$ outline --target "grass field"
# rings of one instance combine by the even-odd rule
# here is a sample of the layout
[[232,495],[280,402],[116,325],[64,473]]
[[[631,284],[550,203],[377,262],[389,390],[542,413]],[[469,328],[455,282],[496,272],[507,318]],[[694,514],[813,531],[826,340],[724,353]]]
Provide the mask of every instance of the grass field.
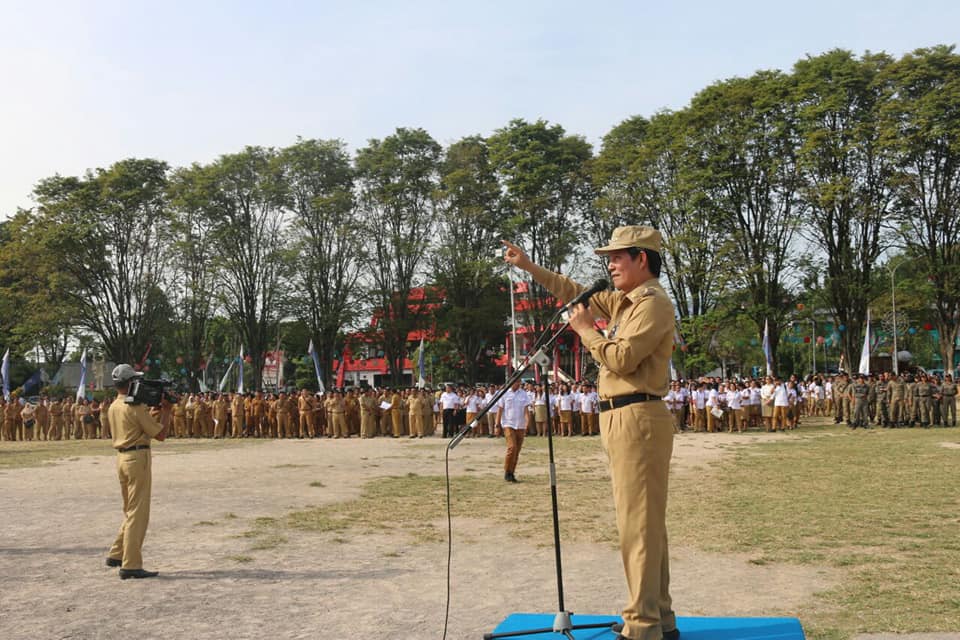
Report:
[[[42,466],[60,460],[76,459],[82,456],[112,456],[116,453],[112,448],[110,440],[88,440],[40,441],[12,442],[0,442],[0,470],[5,469]],[[255,439],[231,440],[169,439],[162,443],[155,443],[157,450],[166,453],[186,453],[197,450],[206,450],[223,449],[266,441]]]
[[[842,639],[860,632],[929,632],[960,630],[960,429],[849,430],[831,425],[807,426],[785,438],[745,446],[703,468],[679,467],[671,481],[668,523],[672,544],[712,552],[746,554],[753,563],[772,566],[790,564],[830,568],[841,578],[830,590],[812,596],[796,613],[811,638]],[[446,540],[446,498],[444,477],[410,474],[370,480],[358,499],[254,520],[246,534],[252,554],[282,546],[305,532],[328,533],[332,542],[351,540],[365,532],[405,530],[418,542],[441,543]],[[529,437],[524,445],[519,472],[522,483],[512,488],[510,502],[500,500],[504,486],[496,459],[475,463],[474,469],[452,465],[453,517],[485,519],[517,537],[541,546],[552,545],[547,479],[542,470],[547,460],[546,441]],[[576,438],[556,441],[562,540],[616,545],[609,484],[598,439]],[[37,465],[84,455],[111,455],[109,444],[105,441],[0,443],[0,470]],[[166,452],[184,452],[249,445],[253,441],[168,441],[162,445]],[[304,484],[321,490],[325,483],[303,463]],[[473,542],[462,527],[457,532],[457,542]],[[236,563],[250,563],[253,555],[236,555]],[[439,451],[433,442],[413,445]],[[729,435],[731,444],[741,436]]]
[[[839,639],[861,632],[942,631],[960,629],[960,448],[949,446],[960,441],[959,429],[849,430],[841,426],[805,426],[789,440],[746,447],[705,469],[679,474],[671,482],[668,522],[672,543],[715,552],[748,553],[756,564],[788,563],[836,568],[842,577],[838,587],[817,595],[797,612],[810,638]],[[280,531],[361,532],[402,528],[424,543],[445,540],[445,479],[412,474],[370,482],[359,500],[291,513],[283,520],[261,523],[250,534],[267,546],[278,543]],[[558,465],[562,539],[616,545],[609,485],[602,465],[597,464],[599,444],[595,438],[558,441]],[[502,481],[497,473],[455,477],[453,485],[454,516],[490,519],[506,528],[512,535],[544,545],[552,545],[546,477],[532,473],[508,504],[498,498]],[[546,461],[546,443],[530,437],[524,445],[521,468]]]

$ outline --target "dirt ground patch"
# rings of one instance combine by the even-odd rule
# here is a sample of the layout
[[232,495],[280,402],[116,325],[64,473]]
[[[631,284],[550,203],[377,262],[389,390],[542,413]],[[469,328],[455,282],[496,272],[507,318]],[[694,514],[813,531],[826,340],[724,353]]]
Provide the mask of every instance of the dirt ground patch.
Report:
[[[245,444],[231,449],[195,447],[178,455],[172,443],[155,447],[152,515],[144,552],[146,568],[161,570],[159,579],[121,582],[102,562],[120,523],[121,509],[113,455],[81,457],[42,467],[0,471],[0,632],[4,638],[346,638],[351,637],[440,638],[443,630],[446,580],[446,544],[414,544],[406,533],[349,534],[288,531],[267,544],[246,536],[259,519],[279,518],[296,509],[353,499],[372,478],[402,474],[442,475],[444,443],[437,439],[419,441],[384,439],[348,441],[281,441]],[[455,522],[449,638],[479,638],[510,613],[518,611],[555,612],[557,605],[553,549],[510,537],[500,528],[482,520],[457,518]],[[753,563],[747,555],[706,553],[692,548],[671,549],[673,595],[679,615],[790,615],[813,594],[833,586],[838,577],[831,569]],[[618,614],[625,591],[618,552],[606,545],[572,544],[563,547],[566,608],[578,613]],[[691,473],[760,436],[685,434],[676,438],[674,474]],[[502,458],[503,441],[482,439],[467,441],[453,453],[452,472],[495,469]],[[546,466],[522,465],[525,474],[546,473]],[[503,485],[504,496],[524,485]]]

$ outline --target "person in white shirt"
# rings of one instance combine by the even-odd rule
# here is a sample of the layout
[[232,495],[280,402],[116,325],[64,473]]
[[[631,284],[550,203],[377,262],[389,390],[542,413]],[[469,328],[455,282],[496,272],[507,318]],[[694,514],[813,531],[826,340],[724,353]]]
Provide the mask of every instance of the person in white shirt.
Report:
[[[466,398],[465,407],[466,405],[466,414],[465,416],[466,424],[471,424],[482,407],[483,399],[482,391],[478,388]],[[475,437],[483,434],[483,425],[480,423],[471,429],[470,437]]]
[[699,383],[695,388],[691,395],[691,406],[694,416],[694,432],[702,432],[706,426],[706,404],[707,396],[704,383]]
[[580,384],[578,383],[573,385],[571,392],[571,436],[581,428],[580,411],[580,399],[582,395]]
[[461,401],[460,397],[454,390],[453,385],[447,384],[444,392],[440,397],[439,402],[442,413],[443,429],[443,438],[452,437],[455,433],[456,412],[461,406]]
[[484,396],[484,408],[491,407],[486,415],[487,425],[487,437],[498,437],[501,433],[497,421],[497,406],[490,407],[497,389],[496,385],[491,384],[486,388],[486,392]]
[[788,420],[788,410],[790,406],[790,398],[788,390],[784,382],[779,379],[775,379],[774,383],[773,400],[773,409],[772,424],[774,430],[782,431],[787,428]]
[[678,381],[671,382],[670,390],[664,398],[667,407],[673,417],[674,423],[674,433],[681,433],[681,423],[683,412],[683,398]]
[[711,433],[717,430],[718,418],[714,412],[716,410],[722,412],[720,405],[718,392],[714,384],[710,384],[706,392],[706,424],[707,432]]
[[741,398],[739,390],[735,382],[731,382],[726,385],[726,390],[724,399],[726,404],[727,410],[725,415],[727,432],[732,433],[735,428],[742,432],[742,430],[739,426],[741,407]]
[[762,417],[766,431],[770,432],[774,430],[773,424],[774,402],[774,395],[775,387],[773,378],[769,376],[765,379],[765,384],[761,387]]
[[537,388],[534,394],[533,408],[534,416],[534,435],[546,436],[547,424],[547,398],[542,388]]
[[509,482],[517,482],[515,472],[525,433],[527,408],[533,403],[532,397],[525,391],[520,388],[521,383],[517,379],[499,401],[498,408],[498,423],[502,425],[507,445],[504,464],[504,479]]
[[590,384],[584,384],[580,399],[581,433],[582,436],[590,436],[598,433],[599,429],[597,408],[598,400],[598,396],[594,393]]
[[572,420],[573,397],[568,387],[563,385],[559,396],[560,422],[560,435],[565,436],[573,436]]

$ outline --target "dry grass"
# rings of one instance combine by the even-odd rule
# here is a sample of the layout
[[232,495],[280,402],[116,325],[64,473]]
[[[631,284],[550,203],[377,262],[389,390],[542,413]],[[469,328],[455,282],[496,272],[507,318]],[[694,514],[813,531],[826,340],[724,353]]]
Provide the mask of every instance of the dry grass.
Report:
[[[111,456],[116,454],[109,440],[94,440],[32,441],[20,442],[0,442],[0,469],[11,469],[41,466],[54,463],[59,460],[66,460],[89,456]],[[153,445],[156,452],[181,454],[201,450],[216,450],[248,445],[268,441],[256,439],[225,440],[187,439],[171,439]]]

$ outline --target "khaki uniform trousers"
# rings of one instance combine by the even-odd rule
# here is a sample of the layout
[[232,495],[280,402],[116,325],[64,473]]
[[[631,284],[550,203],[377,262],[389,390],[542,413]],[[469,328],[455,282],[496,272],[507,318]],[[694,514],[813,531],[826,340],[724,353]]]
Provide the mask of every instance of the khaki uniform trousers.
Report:
[[372,438],[376,436],[376,417],[371,411],[361,411],[361,419],[360,438]]
[[788,417],[787,413],[788,407],[784,406],[774,406],[773,409],[772,424],[772,428],[776,430],[782,430],[787,427]]
[[344,412],[331,412],[333,437],[338,438],[342,437],[345,438],[349,437],[349,433]]
[[889,422],[895,425],[903,420],[903,401],[901,397],[892,397],[889,401],[888,414]]
[[932,425],[934,421],[933,410],[933,398],[930,396],[919,396],[918,399],[919,413],[920,421],[925,425]]
[[61,440],[62,436],[63,420],[61,415],[51,415],[50,420],[50,427],[47,439],[50,440]]
[[122,559],[122,569],[142,569],[142,547],[149,521],[151,496],[151,450],[145,449],[117,454],[117,468],[123,502],[124,519],[116,539],[108,554],[109,558]]
[[506,439],[506,451],[504,465],[504,469],[505,473],[511,473],[515,472],[520,452],[525,436],[525,430],[512,428],[508,427],[504,427],[503,431]]
[[392,429],[392,435],[395,437],[400,437],[403,433],[403,425],[402,412],[399,410],[391,410],[390,412]]
[[[707,417],[706,419],[707,409],[700,409],[694,408],[694,428],[695,432],[701,432],[705,430]],[[601,423],[602,426],[602,420]]]
[[315,427],[313,421],[313,416],[308,412],[304,412],[299,414],[299,437],[302,438],[308,437],[313,438],[315,435]]
[[423,413],[419,412],[415,413],[409,413],[408,416],[410,428],[410,435],[420,437],[424,435],[423,431],[424,421]]
[[941,424],[944,426],[956,425],[956,396],[952,395],[945,395],[940,399],[941,407]]
[[294,437],[290,414],[287,412],[277,412],[276,417],[276,423],[277,427],[276,432],[278,438],[290,438]]
[[664,402],[642,402],[603,412],[600,417],[601,442],[608,457],[623,566],[628,587],[628,601],[622,612],[625,636],[645,640],[660,640],[663,631],[676,629],[676,621],[669,592],[669,565],[666,514],[669,467],[673,446],[673,429],[671,417]]

